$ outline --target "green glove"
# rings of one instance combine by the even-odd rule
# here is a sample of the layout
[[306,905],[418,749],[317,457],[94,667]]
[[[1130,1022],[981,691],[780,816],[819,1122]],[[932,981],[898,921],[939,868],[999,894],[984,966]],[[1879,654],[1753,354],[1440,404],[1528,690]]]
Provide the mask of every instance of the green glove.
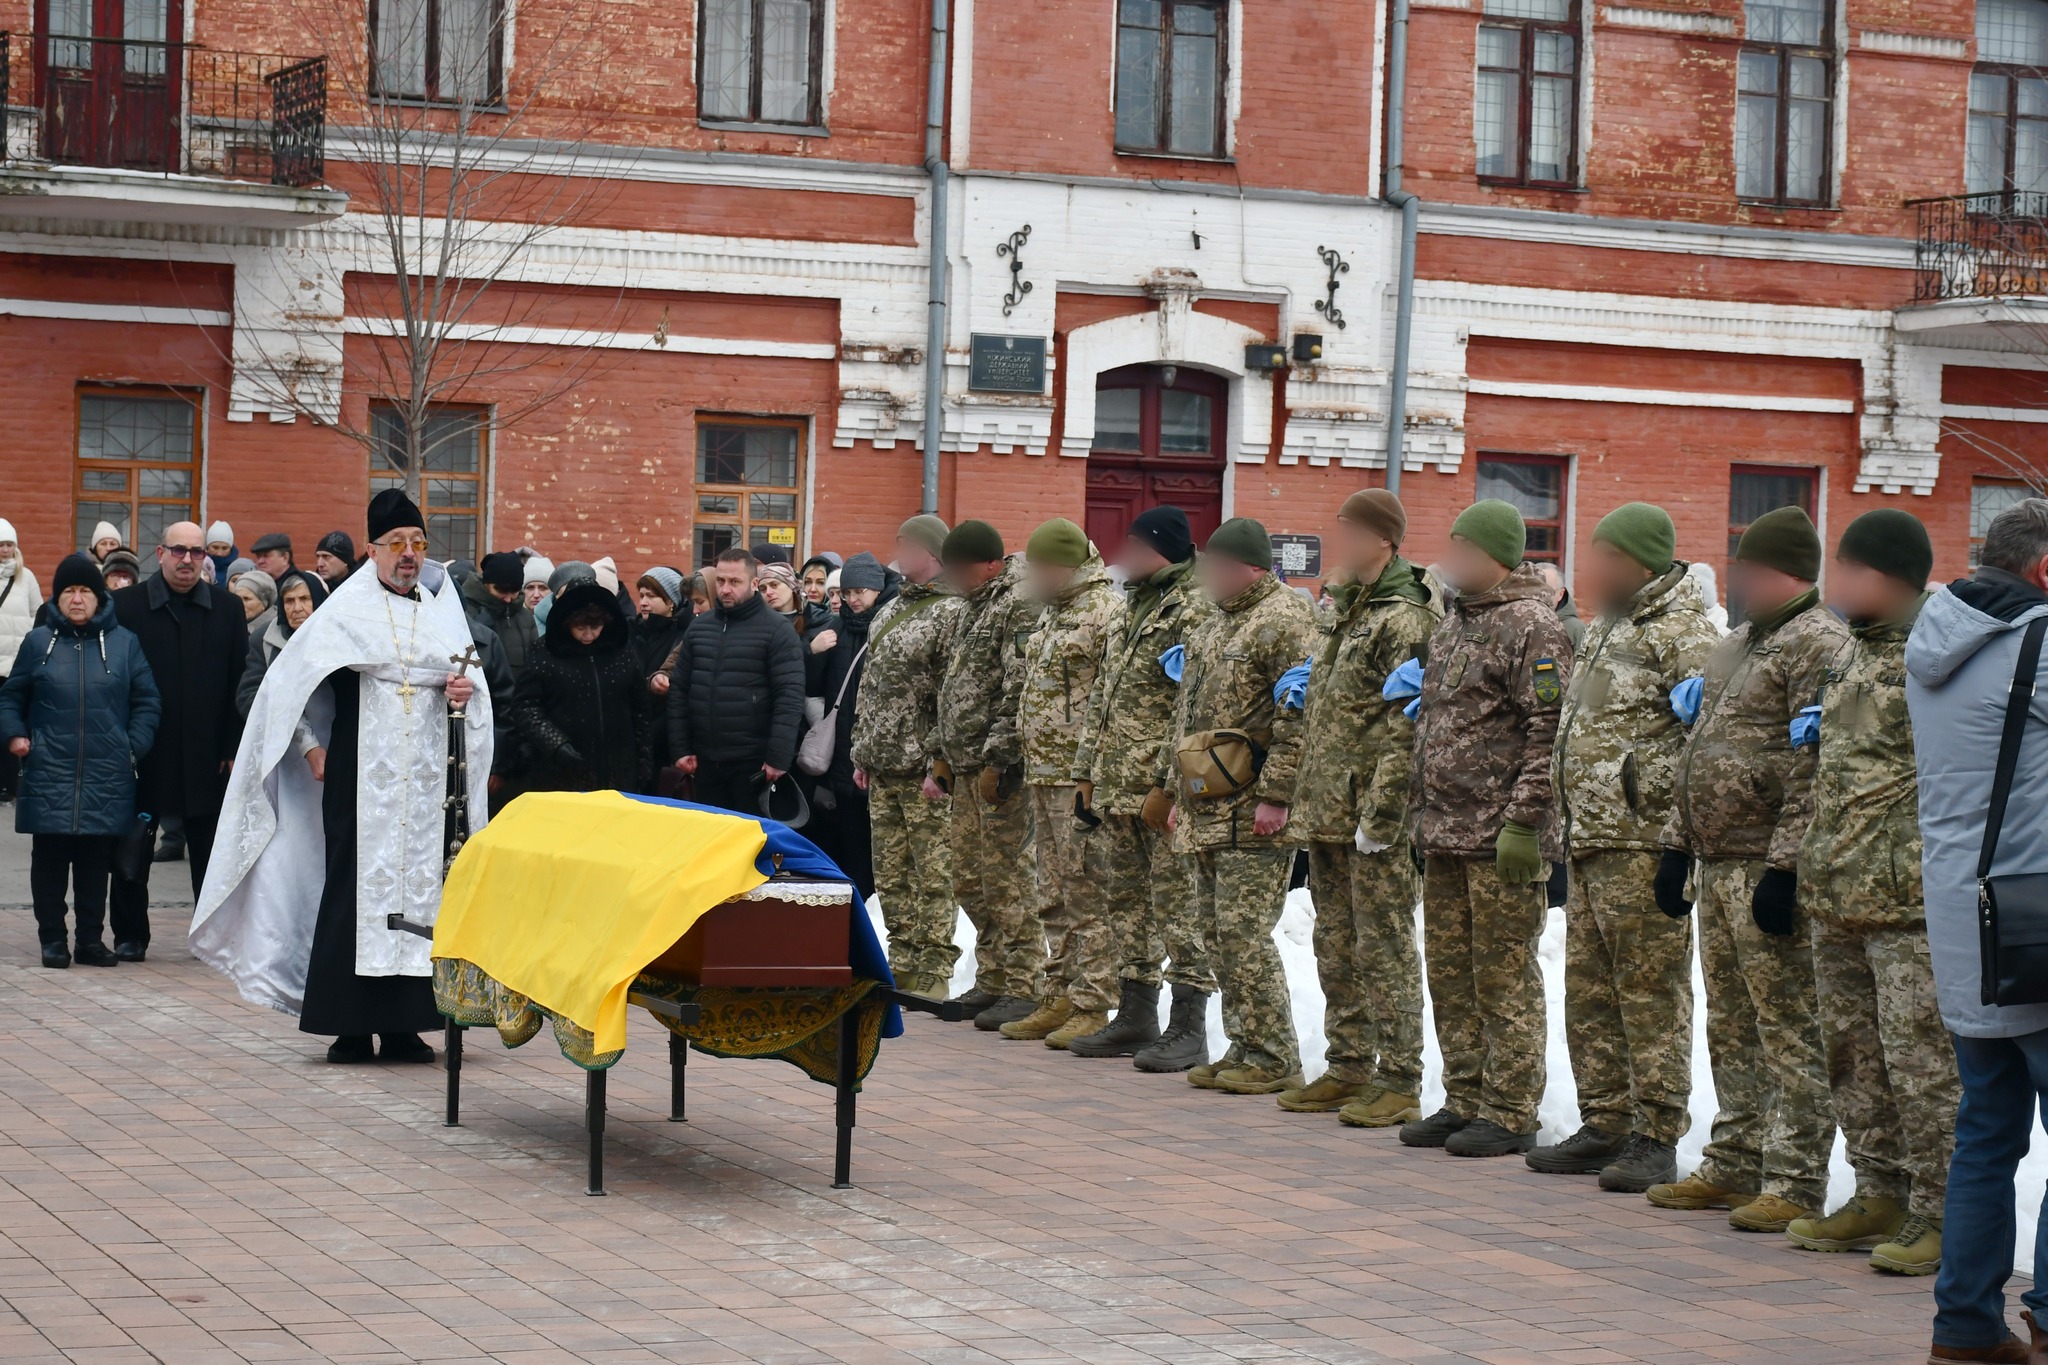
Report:
[[1505,823],[1496,840],[1496,870],[1502,882],[1509,885],[1521,885],[1543,881],[1546,875],[1545,866],[1535,831],[1531,827],[1511,821]]

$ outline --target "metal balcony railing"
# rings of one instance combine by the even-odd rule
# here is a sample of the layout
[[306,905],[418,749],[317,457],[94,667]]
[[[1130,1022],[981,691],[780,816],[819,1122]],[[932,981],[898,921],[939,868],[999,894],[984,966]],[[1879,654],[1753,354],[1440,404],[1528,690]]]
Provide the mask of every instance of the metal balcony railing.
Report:
[[105,167],[197,175],[297,187],[318,185],[324,178],[326,58],[227,52],[181,43],[0,32],[0,162]]
[[2048,194],[2031,191],[2005,191],[1909,201],[1918,214],[1915,302],[2048,295]]

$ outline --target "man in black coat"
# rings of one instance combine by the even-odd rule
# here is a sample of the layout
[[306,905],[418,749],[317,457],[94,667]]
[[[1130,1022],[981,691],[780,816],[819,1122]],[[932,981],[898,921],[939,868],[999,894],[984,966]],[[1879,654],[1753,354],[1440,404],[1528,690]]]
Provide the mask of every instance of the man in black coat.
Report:
[[756,562],[745,550],[730,549],[720,555],[713,569],[716,609],[693,619],[684,634],[668,697],[671,751],[679,755],[674,766],[693,777],[697,802],[758,816],[764,784],[782,779],[791,767],[803,717],[805,686],[804,650],[794,630],[766,604],[755,587]]
[[[248,652],[245,615],[237,598],[203,581],[204,533],[195,523],[181,522],[167,527],[156,551],[158,574],[111,594],[118,621],[138,638],[162,698],[162,717],[155,744],[138,767],[137,806],[159,825],[167,815],[182,819],[194,896],[200,891],[221,812],[228,771],[240,741],[241,720],[235,697]],[[149,941],[147,863],[140,881],[114,876],[110,898],[110,919],[117,957],[127,961],[143,961]]]

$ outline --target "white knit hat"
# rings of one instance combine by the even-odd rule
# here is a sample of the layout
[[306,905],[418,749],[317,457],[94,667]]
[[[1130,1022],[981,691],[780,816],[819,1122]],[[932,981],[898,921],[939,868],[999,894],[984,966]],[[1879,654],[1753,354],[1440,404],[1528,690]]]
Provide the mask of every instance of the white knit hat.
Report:
[[554,571],[555,565],[545,557],[537,554],[528,558],[524,566],[522,585],[540,584],[545,585]]
[[19,544],[13,524],[4,518],[0,518],[0,542]]
[[205,544],[222,543],[234,544],[234,536],[231,526],[224,520],[217,520],[207,527]]
[[608,592],[616,594],[619,588],[619,578],[615,561],[611,556],[605,556],[591,562],[599,584]]
[[120,543],[125,543],[125,538],[119,529],[110,522],[103,520],[97,523],[88,542],[88,546],[97,545],[101,540],[112,539]]

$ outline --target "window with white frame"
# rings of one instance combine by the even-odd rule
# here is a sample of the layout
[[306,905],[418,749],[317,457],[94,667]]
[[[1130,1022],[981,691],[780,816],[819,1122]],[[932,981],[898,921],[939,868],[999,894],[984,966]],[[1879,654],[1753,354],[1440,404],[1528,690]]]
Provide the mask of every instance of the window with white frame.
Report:
[[1970,78],[1965,190],[1973,194],[2048,191],[2048,0],[1978,0],[1976,11],[1977,59]]
[[1833,14],[1829,0],[1749,0],[1745,5],[1746,38],[1738,57],[1736,137],[1736,193],[1742,199],[1788,205],[1826,204],[1830,191],[1830,119],[1833,82]]
[[1982,545],[1991,523],[1999,514],[2036,494],[2025,484],[2015,480],[1978,478],[1971,483],[1969,564],[1972,570],[1979,566]]
[[1483,21],[1478,28],[1474,118],[1478,176],[1487,182],[1569,187],[1575,183],[1579,56],[1579,0],[1485,0]]

